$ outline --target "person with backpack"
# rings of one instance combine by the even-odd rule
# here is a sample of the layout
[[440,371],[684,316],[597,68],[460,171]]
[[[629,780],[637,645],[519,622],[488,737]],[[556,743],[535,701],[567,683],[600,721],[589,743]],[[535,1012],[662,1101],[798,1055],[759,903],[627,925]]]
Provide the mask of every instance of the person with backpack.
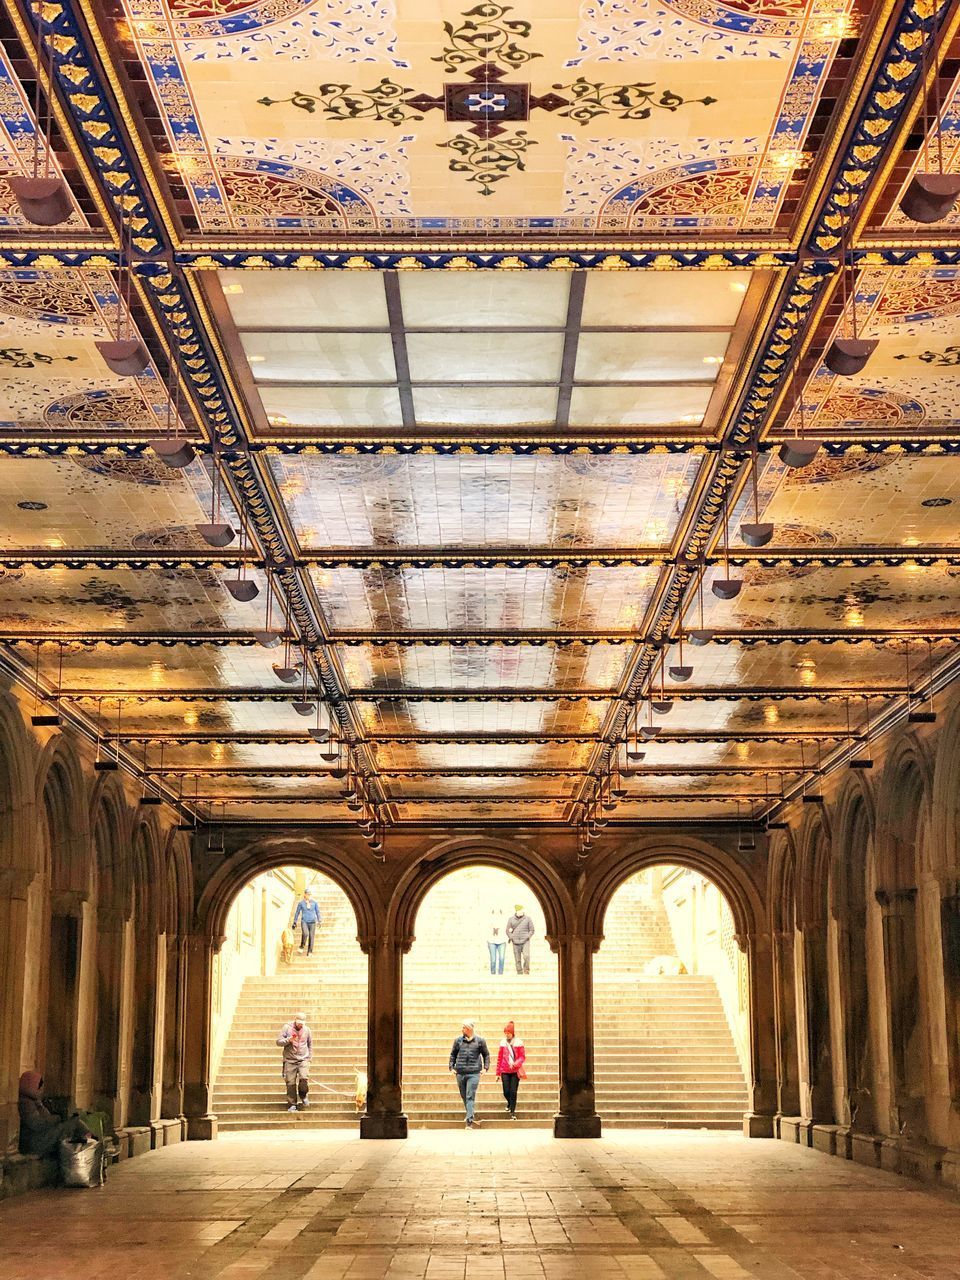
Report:
[[523,1041],[515,1035],[515,1023],[511,1020],[504,1026],[504,1038],[500,1043],[496,1071],[497,1076],[500,1080],[506,1104],[506,1110],[511,1119],[516,1119],[516,1111],[519,1080],[527,1078],[524,1066],[526,1055]]
[[462,1024],[462,1034],[454,1041],[448,1061],[449,1071],[456,1073],[459,1092],[465,1108],[465,1128],[471,1129],[480,1127],[480,1121],[475,1118],[475,1103],[481,1072],[489,1071],[490,1057],[486,1041],[475,1033],[475,1022],[468,1019]]

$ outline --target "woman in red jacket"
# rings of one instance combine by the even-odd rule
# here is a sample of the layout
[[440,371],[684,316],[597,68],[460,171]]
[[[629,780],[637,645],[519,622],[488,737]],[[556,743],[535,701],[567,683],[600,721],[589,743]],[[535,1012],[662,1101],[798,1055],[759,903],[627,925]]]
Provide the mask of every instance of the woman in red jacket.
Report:
[[519,1081],[527,1077],[524,1069],[525,1057],[525,1048],[522,1040],[515,1035],[514,1023],[510,1020],[504,1028],[504,1038],[500,1043],[496,1071],[501,1083],[506,1105],[507,1112],[511,1118],[516,1119],[516,1110]]

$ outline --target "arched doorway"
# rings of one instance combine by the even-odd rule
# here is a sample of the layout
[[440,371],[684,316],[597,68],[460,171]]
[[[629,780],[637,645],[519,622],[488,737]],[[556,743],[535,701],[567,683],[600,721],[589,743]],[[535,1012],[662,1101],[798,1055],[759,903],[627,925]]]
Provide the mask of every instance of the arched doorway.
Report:
[[[310,868],[293,865],[276,867],[252,877],[237,892],[226,915],[224,941],[213,963],[211,1034],[213,1105],[221,1130],[338,1128],[356,1126],[358,1074],[364,1076],[366,1060],[367,961],[357,941],[357,920],[349,898],[332,879]],[[313,1038],[308,1106],[289,1112],[281,1070],[282,1052],[276,1042],[281,1026],[302,1011]],[[312,953],[300,947],[302,929],[291,926],[305,889],[320,909],[321,921],[314,933]]]
[[736,940],[733,914],[720,888],[700,873],[674,864],[652,865],[626,879],[613,895],[603,920],[604,939],[594,961],[594,1020],[597,1109],[605,1127],[740,1129],[748,1103],[749,1023],[747,961]]
[[[476,1114],[483,1125],[550,1128],[558,1105],[558,975],[556,959],[546,939],[547,928],[542,907],[532,890],[514,874],[489,866],[468,866],[451,872],[432,886],[419,905],[415,921],[415,939],[403,966],[403,1103],[411,1128],[463,1127],[464,1111],[455,1082],[448,1072],[448,1054],[465,1018],[474,1019],[478,1033],[487,1040],[491,1056],[490,1074],[481,1080]],[[496,1057],[505,1024],[512,1019],[528,1056],[527,1079],[521,1082],[516,1121],[508,1120],[503,1094],[495,1078]],[[521,906],[535,928],[529,947],[529,973],[520,972],[512,944],[496,945],[494,931],[500,939],[517,906]]]

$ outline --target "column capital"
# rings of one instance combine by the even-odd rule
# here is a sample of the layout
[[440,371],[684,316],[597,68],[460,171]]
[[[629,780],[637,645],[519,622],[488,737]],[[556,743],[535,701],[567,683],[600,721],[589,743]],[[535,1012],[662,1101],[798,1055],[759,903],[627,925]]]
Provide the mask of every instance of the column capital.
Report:
[[80,890],[62,890],[51,894],[50,900],[51,912],[54,916],[71,917],[79,917],[82,913],[83,905],[88,899],[87,892]]
[[917,888],[914,886],[890,891],[883,889],[876,889],[875,894],[876,900],[886,915],[895,916],[901,914],[904,908],[914,903],[917,896]]
[[102,932],[115,932],[121,930],[130,918],[130,913],[121,908],[103,905],[97,905],[97,929]]
[[591,953],[597,953],[604,939],[604,934],[599,934],[574,931],[546,936],[553,952],[559,952],[561,948],[568,948],[575,945],[582,945],[589,949]]
[[394,936],[387,934],[374,934],[358,935],[357,940],[362,952],[367,955],[380,948],[391,945],[404,955],[409,953],[415,939],[413,934]]
[[15,899],[25,899],[28,894],[29,888],[34,878],[34,873],[25,868],[15,867],[0,868],[0,898]]

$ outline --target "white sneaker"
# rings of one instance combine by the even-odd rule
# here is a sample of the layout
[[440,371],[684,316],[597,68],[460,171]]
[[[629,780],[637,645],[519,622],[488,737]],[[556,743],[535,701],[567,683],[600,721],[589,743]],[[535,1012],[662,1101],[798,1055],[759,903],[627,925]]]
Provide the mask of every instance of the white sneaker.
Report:
[[309,1100],[305,1097],[300,1100],[299,1105],[304,1108],[309,1107]]
[[287,1109],[288,1113],[296,1113],[298,1109],[296,1105],[290,1105]]

